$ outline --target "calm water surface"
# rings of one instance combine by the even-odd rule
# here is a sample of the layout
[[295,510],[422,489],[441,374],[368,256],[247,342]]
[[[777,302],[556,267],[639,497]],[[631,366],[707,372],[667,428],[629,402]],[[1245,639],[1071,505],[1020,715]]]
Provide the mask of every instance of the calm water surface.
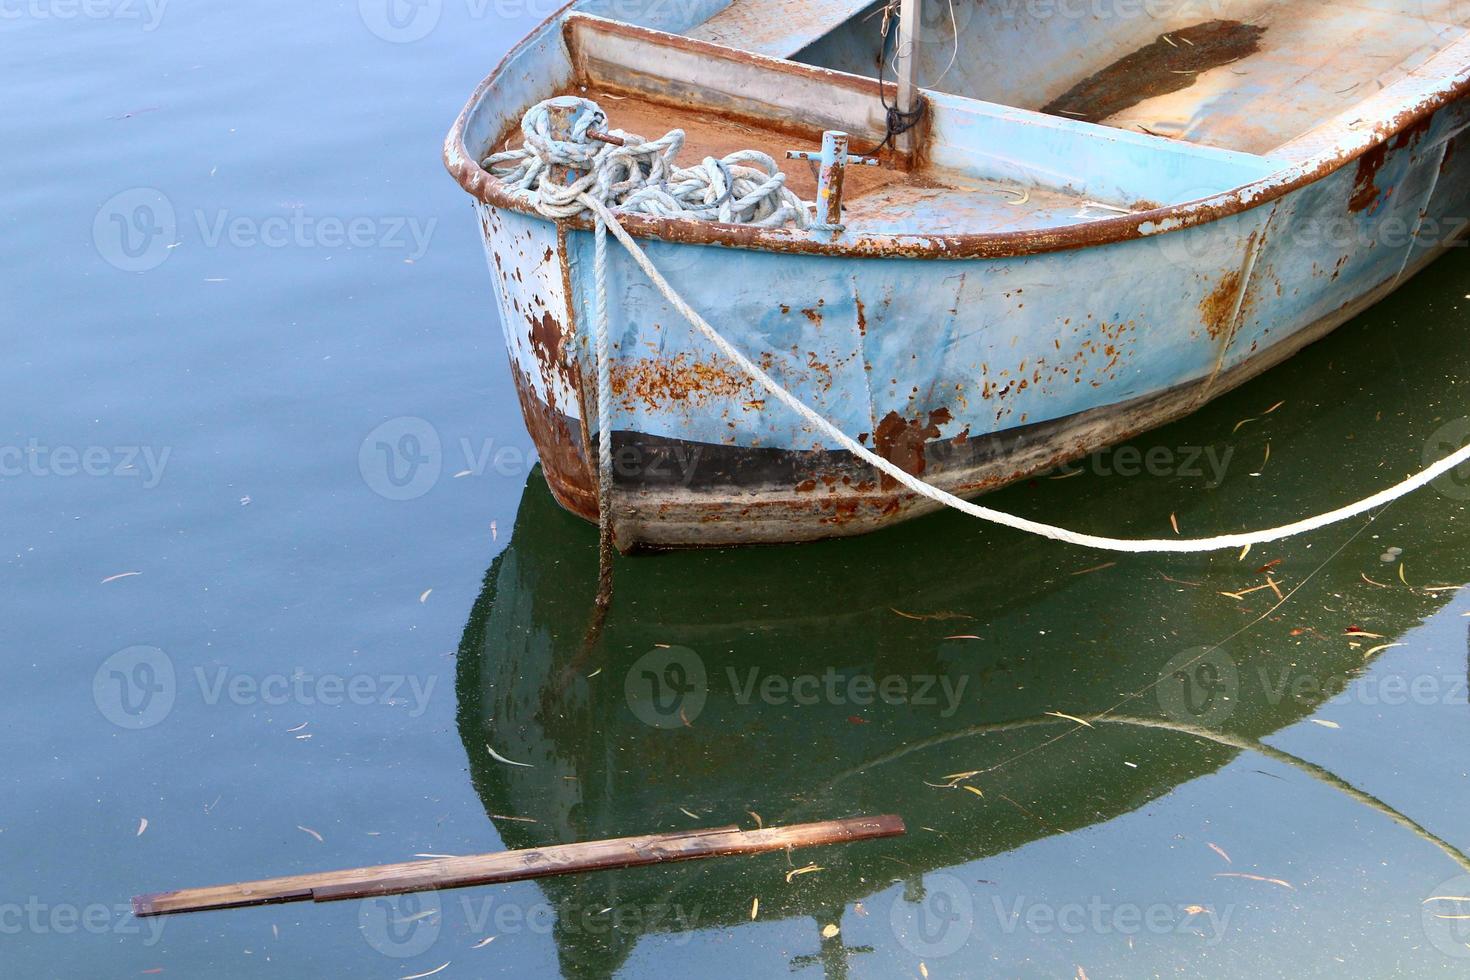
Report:
[[[1470,895],[1467,646],[1470,571],[1470,480],[1449,480],[1364,521],[1244,556],[1116,560],[940,516],[859,541],[620,562],[616,606],[597,644],[585,644],[596,534],[551,503],[518,415],[471,208],[437,161],[441,136],[472,86],[543,11],[443,3],[436,28],[413,42],[354,3],[116,3],[99,9],[40,2],[3,19],[5,185],[0,530],[4,567],[5,759],[0,807],[0,972],[7,976],[386,977],[601,976],[840,977],[1447,976],[1470,970],[1469,905],[1436,899]],[[1465,439],[1469,256],[1460,250],[1325,343],[1188,420],[1133,444],[1156,461],[1145,475],[1116,453],[991,498],[998,507],[1104,534],[1208,533],[1280,522],[1375,491]],[[892,841],[374,901],[284,906],[138,921],[125,904],[137,892],[375,863],[729,823],[751,827],[884,811],[903,815],[910,833]]]

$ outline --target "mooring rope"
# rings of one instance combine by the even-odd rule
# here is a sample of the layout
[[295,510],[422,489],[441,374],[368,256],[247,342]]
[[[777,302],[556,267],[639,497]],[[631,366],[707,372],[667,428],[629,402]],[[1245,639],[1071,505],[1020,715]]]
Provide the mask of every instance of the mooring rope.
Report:
[[[1199,553],[1261,545],[1318,530],[1369,512],[1408,495],[1470,461],[1470,444],[1395,486],[1357,502],[1311,518],[1264,530],[1191,539],[1120,539],[1077,532],[977,505],[925,482],[868,449],[797,398],[729,342],[674,290],[623,226],[607,201],[617,202],[612,183],[598,176],[601,161],[611,157],[604,149],[590,153],[593,170],[570,185],[560,187],[541,176],[520,188],[530,201],[547,216],[566,217],[586,211],[594,215],[598,245],[596,266],[600,445],[604,439],[610,459],[610,432],[606,420],[611,407],[610,385],[604,383],[607,373],[606,251],[601,242],[610,231],[667,301],[727,358],[820,433],[914,493],[968,515],[1009,528],[1077,546],[1124,553]],[[546,173],[540,159],[523,164],[526,172]],[[522,125],[528,131],[527,150],[533,156],[540,151],[530,138],[530,126]],[[541,210],[542,187],[547,187],[548,210]],[[565,199],[570,187],[583,187],[574,198]],[[544,103],[527,113],[528,124]]]

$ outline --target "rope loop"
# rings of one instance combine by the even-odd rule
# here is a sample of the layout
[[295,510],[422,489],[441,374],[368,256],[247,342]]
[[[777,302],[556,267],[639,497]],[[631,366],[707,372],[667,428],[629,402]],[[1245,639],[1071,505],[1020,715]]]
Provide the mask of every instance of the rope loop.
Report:
[[[618,130],[605,133],[623,144],[595,140],[590,134],[604,130],[608,116],[595,101],[574,97],[559,97],[534,105],[522,119],[523,146],[484,157],[482,167],[512,188],[515,194],[545,216],[555,219],[577,216],[588,209],[579,199],[585,195],[620,213],[665,218],[723,222],[771,228],[793,224],[802,230],[811,224],[813,207],[786,187],[786,177],[772,157],[757,150],[740,150],[721,158],[705,157],[698,166],[678,167],[675,161],[685,142],[685,132],[678,128],[653,141]],[[552,136],[552,109],[576,111],[566,138]]]

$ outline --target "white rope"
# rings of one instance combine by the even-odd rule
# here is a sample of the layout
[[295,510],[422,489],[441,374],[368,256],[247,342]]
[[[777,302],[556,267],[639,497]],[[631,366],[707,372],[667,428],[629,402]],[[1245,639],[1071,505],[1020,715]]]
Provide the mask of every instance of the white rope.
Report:
[[1054,540],[1097,549],[1129,553],[1197,553],[1264,544],[1316,530],[1353,518],[1392,502],[1428,484],[1470,461],[1470,446],[1465,447],[1409,479],[1389,489],[1332,512],[1271,529],[1197,539],[1132,540],[1111,538],[1076,532],[980,506],[928,484],[867,449],[795,397],[727,341],[674,291],[607,207],[589,196],[582,200],[610,230],[671,305],[725,355],[778,399],[818,430],[856,456],[918,494],[977,518]]
[[[677,167],[674,163],[686,136],[679,128],[652,142],[617,129],[605,134],[621,140],[624,144],[593,143],[587,133],[603,129],[607,116],[594,101],[563,96],[534,105],[522,119],[523,147],[487,156],[481,166],[513,188],[515,194],[548,218],[567,218],[585,211],[580,199],[585,194],[624,213],[778,227],[791,223],[802,229],[810,223],[810,206],[785,186],[786,178],[770,155],[754,150],[743,150],[721,158],[707,157],[696,167]],[[577,113],[567,139],[552,136],[552,110]],[[571,182],[555,180],[556,167],[567,168]]]
[[[790,393],[728,341],[671,287],[603,199],[609,197],[583,191],[570,200],[557,199],[556,209],[573,208],[570,215],[590,210],[597,220],[597,339],[600,421],[611,417],[610,385],[606,384],[607,368],[605,266],[605,234],[610,230],[667,301],[722,353],[775,397],[826,437],[915,493],[971,516],[1006,527],[1077,546],[1124,553],[1199,553],[1264,544],[1318,530],[1369,512],[1412,493],[1470,461],[1470,444],[1394,487],[1334,511],[1271,529],[1195,539],[1119,539],[1076,532],[980,506],[926,483],[866,448]],[[572,185],[598,186],[594,171]],[[602,450],[607,453],[608,426],[599,421]],[[527,187],[534,201],[540,187]],[[597,151],[593,156],[600,159],[605,151]]]

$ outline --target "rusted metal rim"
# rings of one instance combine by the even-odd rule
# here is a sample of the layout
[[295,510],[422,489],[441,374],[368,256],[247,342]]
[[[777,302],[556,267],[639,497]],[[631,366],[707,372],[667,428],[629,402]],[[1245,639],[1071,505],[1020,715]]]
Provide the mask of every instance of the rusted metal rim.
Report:
[[[1204,199],[1111,218],[1047,229],[942,236],[877,234],[834,240],[804,232],[711,222],[677,220],[634,215],[622,216],[622,224],[635,237],[682,244],[719,246],[773,252],[864,258],[892,257],[934,259],[1003,258],[1090,247],[1156,236],[1220,220],[1271,202],[1347,166],[1470,91],[1470,65],[1464,65],[1416,103],[1380,120],[1349,146],[1283,168],[1278,173]],[[576,3],[566,4],[513,47],[473,93],[446,138],[443,157],[446,167],[465,190],[482,202],[525,214],[537,214],[479,165],[478,159],[463,142],[470,116],[485,99],[514,57],[554,27]],[[563,220],[568,227],[590,231],[594,222],[584,216]]]

